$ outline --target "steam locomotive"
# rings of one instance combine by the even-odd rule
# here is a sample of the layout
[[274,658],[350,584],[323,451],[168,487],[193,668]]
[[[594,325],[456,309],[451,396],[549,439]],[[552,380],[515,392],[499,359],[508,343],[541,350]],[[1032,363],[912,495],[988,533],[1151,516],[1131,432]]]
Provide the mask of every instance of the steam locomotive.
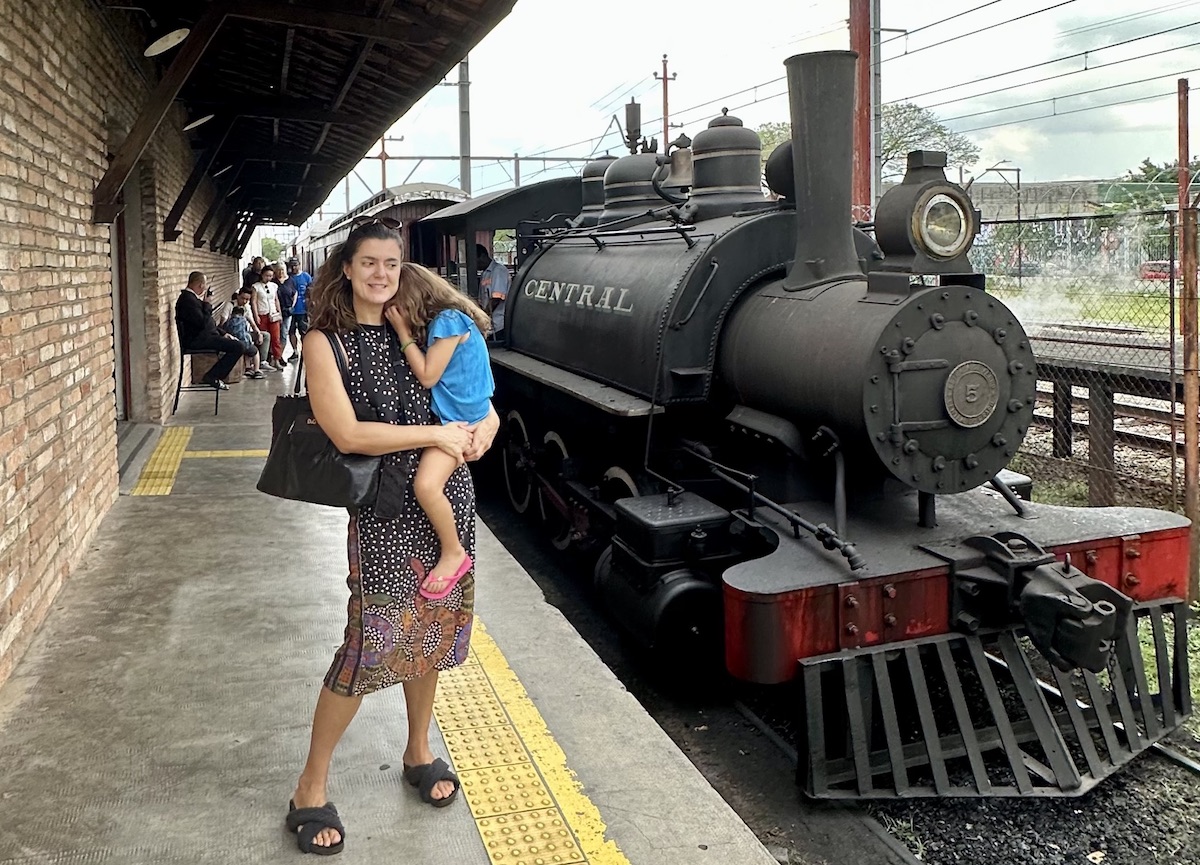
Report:
[[906,177],[879,202],[871,236],[849,218],[855,53],[824,52],[787,59],[792,138],[769,157],[764,175],[775,198],[762,195],[759,136],[724,114],[670,155],[646,152],[592,162],[582,172],[582,210],[543,224],[522,224],[518,242],[526,254],[507,301],[507,330],[492,356],[504,431],[501,468],[513,508],[539,517],[555,546],[595,548],[595,588],[627,631],[673,664],[696,664],[715,646],[730,674],[748,682],[789,688],[799,729],[797,780],[812,798],[1078,795],[1178,727],[1191,711],[1186,652],[1187,520],[1172,513],[1138,508],[1083,509],[1034,504],[1016,494],[1005,471],[1033,420],[1037,365],[1021,323],[967,262],[980,220],[964,190],[946,179],[944,153],[911,152]]

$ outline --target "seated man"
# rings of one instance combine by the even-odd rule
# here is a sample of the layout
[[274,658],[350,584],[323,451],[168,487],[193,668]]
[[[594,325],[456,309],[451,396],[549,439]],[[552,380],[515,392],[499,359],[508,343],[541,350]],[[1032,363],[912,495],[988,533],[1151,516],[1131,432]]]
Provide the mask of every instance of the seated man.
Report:
[[220,332],[213,318],[211,305],[205,298],[212,295],[207,289],[206,276],[197,270],[189,275],[187,288],[183,290],[176,304],[175,315],[181,350],[185,353],[192,353],[210,351],[219,353],[219,358],[212,368],[203,378],[204,382],[215,388],[224,390],[229,388],[224,381],[243,353],[243,345],[237,338]]

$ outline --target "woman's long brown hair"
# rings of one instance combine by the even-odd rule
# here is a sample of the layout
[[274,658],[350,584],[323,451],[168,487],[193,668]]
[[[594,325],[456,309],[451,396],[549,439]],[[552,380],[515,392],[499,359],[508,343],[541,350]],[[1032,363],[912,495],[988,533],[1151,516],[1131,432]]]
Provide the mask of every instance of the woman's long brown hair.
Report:
[[313,329],[335,333],[346,333],[359,328],[353,304],[353,290],[350,280],[345,277],[343,267],[350,263],[362,242],[369,239],[394,240],[400,247],[403,258],[403,243],[399,232],[388,228],[380,223],[371,223],[352,230],[346,240],[332,250],[329,256],[321,266],[309,291],[310,325]]
[[397,305],[404,314],[414,337],[422,344],[426,344],[426,333],[429,322],[444,309],[455,309],[469,316],[485,336],[490,331],[491,325],[489,316],[483,309],[450,283],[427,268],[411,262],[404,262],[401,266],[399,289],[393,300],[388,305]]

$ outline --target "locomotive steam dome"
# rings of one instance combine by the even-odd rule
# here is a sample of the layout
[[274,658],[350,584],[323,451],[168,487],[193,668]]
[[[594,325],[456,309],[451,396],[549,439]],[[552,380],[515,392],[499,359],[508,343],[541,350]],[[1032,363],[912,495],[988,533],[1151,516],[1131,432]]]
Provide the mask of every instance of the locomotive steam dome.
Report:
[[616,161],[616,157],[606,155],[590,161],[584,167],[581,177],[582,189],[582,207],[579,215],[574,221],[575,227],[589,227],[597,224],[604,209],[605,199],[604,177],[609,167]]
[[604,204],[600,222],[605,223],[621,218],[642,214],[649,209],[662,207],[668,204],[653,190],[652,179],[658,168],[657,155],[653,153],[643,153],[622,157],[609,163],[604,175]]
[[761,142],[756,132],[744,127],[740,119],[728,115],[727,109],[722,109],[722,116],[713,119],[706,129],[697,134],[692,145],[694,181],[691,197],[734,194],[740,196],[750,195],[757,199],[762,199],[760,179],[761,166]]

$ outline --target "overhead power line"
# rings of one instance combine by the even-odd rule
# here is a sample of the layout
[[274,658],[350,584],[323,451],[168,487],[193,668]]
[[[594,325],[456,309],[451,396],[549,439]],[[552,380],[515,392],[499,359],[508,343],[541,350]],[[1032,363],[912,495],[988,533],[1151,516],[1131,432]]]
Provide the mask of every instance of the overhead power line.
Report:
[[1062,57],[1036,63],[1015,69],[980,77],[969,81],[928,90],[889,101],[889,103],[904,102],[988,81],[1070,60],[1083,58],[1085,61],[1091,55],[1114,48],[1122,46],[1196,26],[1200,21],[1194,21],[1189,23],[1146,34]]
[[884,58],[879,61],[880,65],[889,61],[914,54],[935,47],[942,47],[952,42],[975,35],[1013,23],[1071,4],[1077,0],[1062,0],[1058,3],[971,31],[930,43],[888,58]]
[[941,102],[924,105],[924,108],[931,109],[992,95],[1034,85],[1053,81],[1084,72],[1097,70],[1133,61],[1145,59],[1176,51],[1200,46],[1200,42],[1194,42],[1183,45],[1096,65],[1064,72],[1038,79],[975,93],[969,96],[946,100]]
[[[1193,22],[1161,30],[1080,52],[959,83],[892,100],[888,104],[912,100],[998,79],[1011,75],[1074,59],[1087,58],[1102,51],[1196,26],[1200,21]],[[786,81],[786,76],[781,76],[711,99],[693,105],[672,114],[677,118],[748,93],[756,93],[755,98],[730,107],[731,112],[786,96],[786,89],[760,96],[757,91]],[[1032,81],[1007,86],[959,98],[945,100],[928,107],[940,106],[1050,81],[1070,75],[1167,53],[1194,46],[1200,43],[1192,43],[1102,64],[1090,65]],[[1166,11],[1171,11],[1200,4],[1200,0],[1190,0],[1161,6],[1133,14],[1122,15],[1066,31],[1061,35],[1075,35],[1119,23],[1126,23]],[[1074,0],[1067,0],[1056,4],[942,41],[939,45],[972,35],[1066,5]],[[530,156],[539,156],[582,145],[598,145],[611,133],[606,133],[565,144],[536,151]],[[922,31],[1002,1],[994,0],[971,9],[923,26]],[[661,117],[642,121],[651,124],[661,121]],[[1069,95],[1056,98],[1069,98]]]
[[905,39],[913,34],[921,32],[968,15],[972,13],[1004,1],[1005,0],[990,0],[980,5],[972,8],[921,26],[881,41],[880,46],[885,45],[898,39]]
[[1035,117],[984,125],[955,131],[962,133],[975,132],[1023,123],[1031,123],[1056,117],[1080,113],[1088,111],[1148,101],[1177,95],[1177,90],[1173,89],[1168,91],[1147,96],[1133,98],[1091,106],[1061,111],[1055,111],[1050,114]]
[[1041,104],[1049,102],[1054,103],[1063,100],[1085,96],[1116,89],[1154,82],[1162,79],[1197,73],[1200,69],[1189,69],[1178,72],[1168,73],[1132,81],[1034,100],[1014,105],[1005,106],[941,119],[942,123],[951,123],[957,121]]

